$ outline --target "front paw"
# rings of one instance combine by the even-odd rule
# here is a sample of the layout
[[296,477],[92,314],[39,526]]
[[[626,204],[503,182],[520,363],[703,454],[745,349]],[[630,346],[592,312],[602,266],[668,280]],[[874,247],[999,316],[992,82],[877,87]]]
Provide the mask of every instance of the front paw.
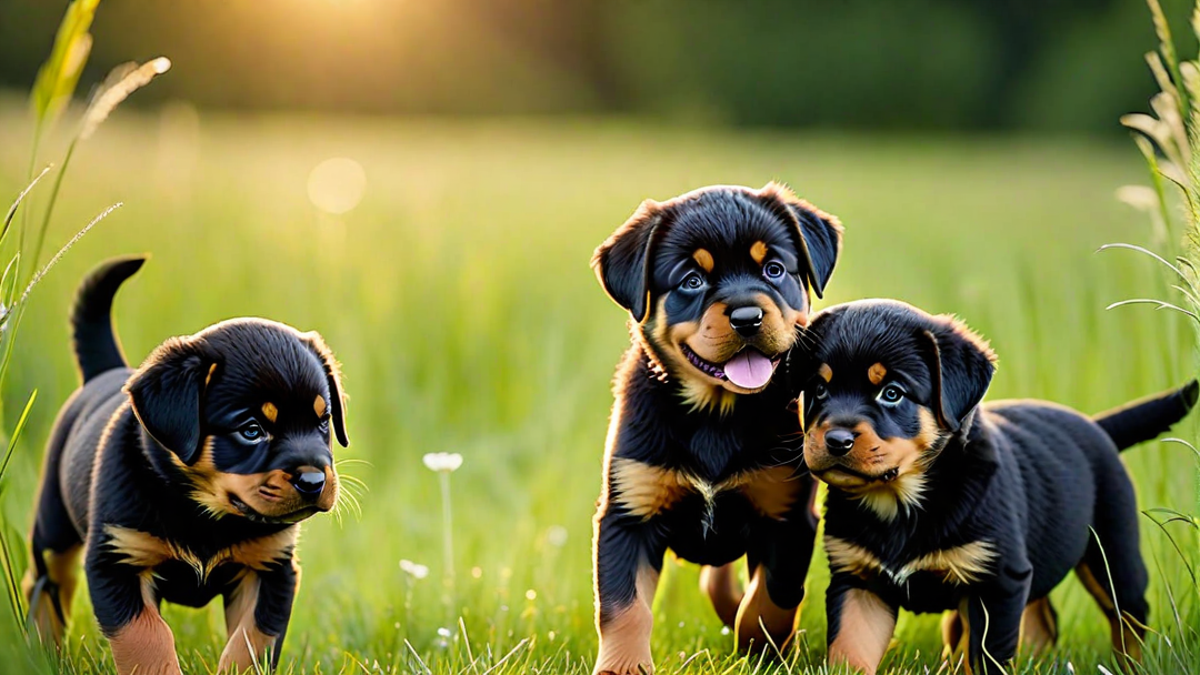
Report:
[[592,675],[652,675],[654,668],[648,644],[644,645],[619,644],[606,644],[602,646]]

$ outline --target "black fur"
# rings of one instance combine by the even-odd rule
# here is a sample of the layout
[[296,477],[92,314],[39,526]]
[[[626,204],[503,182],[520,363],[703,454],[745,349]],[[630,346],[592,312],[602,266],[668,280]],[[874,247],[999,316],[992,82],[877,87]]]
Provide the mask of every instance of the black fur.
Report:
[[[253,609],[256,629],[273,638],[272,665],[279,655],[299,574],[293,551],[296,523],[335,504],[337,489],[329,426],[343,445],[347,442],[337,366],[320,336],[261,319],[237,319],[214,325],[197,334],[164,341],[136,371],[124,364],[108,315],[117,287],[140,267],[144,259],[132,258],[104,264],[82,284],[73,315],[77,360],[85,384],[66,402],[51,432],[31,544],[34,559],[29,586],[32,618],[40,625],[66,622],[62,606],[71,601],[45,560],[70,554],[86,543],[85,569],[96,618],[105,635],[115,640],[137,617],[156,612],[161,600],[199,607],[220,595],[229,603],[247,574],[258,576]],[[300,473],[323,475],[324,487],[317,494],[303,494],[292,486]],[[139,672],[175,672],[174,654],[155,663],[138,663]],[[122,535],[147,545],[153,553],[134,556]],[[58,617],[39,615],[39,603],[47,594]],[[122,674],[132,665],[118,662]]]
[[[967,654],[976,672],[995,673],[1015,655],[1022,613],[1028,603],[1043,600],[1071,569],[1096,570],[1093,591],[1121,636],[1121,620],[1110,605],[1114,593],[1131,635],[1139,635],[1147,617],[1147,573],[1139,552],[1137,509],[1132,485],[1118,457],[1118,448],[1154,436],[1181,419],[1196,401],[1196,382],[1096,420],[1052,403],[1025,400],[979,404],[991,380],[994,357],[985,343],[959,322],[892,301],[862,301],[830,308],[814,318],[805,341],[815,346],[796,367],[795,391],[805,397],[806,463],[817,476],[830,483],[825,516],[826,545],[833,567],[827,602],[831,656],[873,673],[861,635],[841,635],[845,604],[865,591],[883,601],[886,612],[876,612],[871,620],[884,627],[900,607],[916,612],[959,611],[957,621],[967,620]],[[943,553],[963,551],[983,543],[993,554],[975,557],[984,568],[966,578],[951,578]],[[892,514],[871,497],[910,482],[918,474],[925,482],[914,503],[903,504]],[[840,428],[854,433],[854,446],[843,456],[831,452],[827,436]],[[905,447],[916,448],[922,464],[895,472]],[[1131,637],[1116,648],[1136,658],[1137,646]],[[875,383],[868,374],[879,363],[887,375]],[[836,562],[839,551],[850,563]]]
[[[755,350],[778,365],[808,319],[810,289],[822,292],[841,248],[841,225],[777,184],[759,190],[719,186],[698,190],[664,203],[648,201],[596,251],[593,261],[599,280],[614,301],[630,312],[633,343],[617,370],[603,490],[596,517],[595,574],[601,649],[596,672],[637,673],[639,667],[649,667],[649,628],[615,647],[605,641],[626,612],[653,599],[638,597],[638,573],[659,572],[667,548],[685,560],[722,567],[745,555],[752,571],[763,564],[771,603],[790,611],[800,604],[816,531],[810,500],[815,486],[800,462],[801,428],[787,406],[791,398],[778,371],[765,386],[742,389],[728,381],[723,370],[734,355]],[[795,493],[785,513],[767,518],[735,481],[773,467],[781,467]],[[724,351],[724,358],[697,367],[671,338],[672,332],[690,326],[706,336],[723,335],[705,348]],[[661,475],[684,486],[662,485],[662,508],[641,507],[657,498],[629,484]],[[765,312],[761,329],[731,330],[735,308],[756,307]],[[757,631],[756,617],[747,615],[743,635]],[[721,618],[732,625],[735,619],[727,610]],[[707,498],[703,490],[725,485]],[[641,655],[615,657],[617,651]]]

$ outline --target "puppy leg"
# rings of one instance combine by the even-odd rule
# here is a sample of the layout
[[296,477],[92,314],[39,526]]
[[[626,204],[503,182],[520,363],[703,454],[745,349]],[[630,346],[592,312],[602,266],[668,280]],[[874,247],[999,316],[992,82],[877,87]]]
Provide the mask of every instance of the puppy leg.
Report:
[[1138,513],[1133,487],[1117,456],[1113,455],[1105,471],[1097,471],[1097,489],[1102,498],[1097,499],[1093,521],[1095,536],[1091,538],[1083,559],[1076,569],[1077,576],[1102,609],[1110,624],[1113,646],[1126,670],[1132,672],[1133,662],[1141,660],[1141,650],[1149,610],[1145,595],[1148,584],[1148,574],[1139,549]]
[[943,648],[942,659],[955,661],[965,648],[964,639],[966,633],[966,627],[961,613],[957,610],[952,610],[944,613],[941,622],[941,630],[943,642]]
[[[70,613],[78,576],[78,565],[83,546],[78,541],[60,550],[42,545],[43,538],[38,535],[35,530],[32,547],[35,552],[35,561],[26,572],[22,584],[29,611],[29,621],[43,641],[57,645],[61,642]],[[36,551],[42,551],[42,556],[37,556]]]
[[298,584],[298,568],[290,562],[279,567],[264,571],[245,571],[231,590],[225,594],[225,613],[228,641],[221,655],[218,670],[223,673],[232,671],[239,674],[251,670],[272,670],[277,664],[283,634],[286,629]]
[[700,575],[700,589],[708,595],[718,616],[725,625],[731,628],[735,626],[739,606],[745,595],[737,575],[736,562],[717,567],[711,566],[703,566]]
[[847,575],[835,574],[827,592],[828,658],[830,665],[842,664],[870,675],[875,674],[890,642],[895,628],[897,610],[869,591],[855,586],[855,579]]
[[593,674],[636,675],[643,670],[648,674],[653,671],[650,641],[653,620],[651,608],[666,547],[658,542],[651,526],[641,522],[631,523],[618,510],[601,508],[607,512],[596,519],[594,571],[596,598],[596,619],[599,636],[599,652]]
[[[763,563],[759,563],[755,567],[744,598],[738,610],[735,628],[738,650],[768,649],[773,653],[785,649],[793,633],[799,602],[791,603],[789,598],[787,607],[782,607],[772,597],[770,590],[772,574]],[[801,586],[804,574],[800,574]],[[799,595],[804,595],[802,586]]]
[[968,637],[968,661],[972,668],[972,672],[984,675],[1001,675],[1016,655],[1019,642],[1022,615],[1026,606],[1029,587],[1032,577],[1032,567],[1026,562],[1018,562],[1011,566],[1004,566],[995,579],[966,599],[965,608],[960,610],[966,618]]
[[1048,597],[1044,597],[1031,602],[1026,606],[1021,618],[1020,639],[1020,646],[1034,656],[1041,656],[1055,646],[1058,637],[1057,620],[1057,614]]
[[120,562],[122,555],[111,545],[113,540],[96,534],[103,531],[103,525],[93,521],[86,549],[85,571],[94,612],[102,632],[109,641],[118,675],[181,675],[172,632],[159,612],[159,601],[151,570]]

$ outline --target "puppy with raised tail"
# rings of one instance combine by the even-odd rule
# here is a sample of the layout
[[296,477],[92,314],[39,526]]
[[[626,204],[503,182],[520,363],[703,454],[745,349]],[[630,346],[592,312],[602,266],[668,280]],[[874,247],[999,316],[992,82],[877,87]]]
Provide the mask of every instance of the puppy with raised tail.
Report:
[[832,576],[827,595],[829,659],[874,675],[888,646],[900,607],[917,613],[953,610],[942,622],[947,649],[963,651],[974,673],[997,674],[1005,671],[1021,640],[1034,651],[1053,646],[1059,631],[1048,593],[1073,569],[1111,624],[1113,646],[1122,659],[1138,659],[1147,619],[1147,572],[1140,554],[1135,494],[1118,452],[1160,434],[1185,416],[1197,401],[1197,382],[1092,418],[1054,403],[1028,400],[981,403],[993,376],[995,355],[979,336],[950,316],[934,316],[897,301],[861,301],[829,308],[814,318],[808,332],[807,366],[793,363],[804,400],[805,460],[811,472],[830,486],[825,508],[825,545]]
[[321,336],[262,319],[236,319],[216,324],[194,335],[164,341],[136,371],[127,366],[110,323],[111,302],[120,285],[143,265],[144,258],[125,258],[101,266],[81,285],[72,317],[75,353],[83,383],[62,408],[50,437],[31,540],[33,561],[24,583],[32,622],[44,641],[60,642],[71,605],[81,551],[95,615],[121,675],[171,675],[180,673],[173,636],[158,610],[162,600],[199,608],[219,596],[223,597],[228,641],[218,663],[221,672],[276,664],[300,579],[294,551],[301,520],[335,507],[339,486],[333,464],[331,434],[347,445],[339,368]]
[[[629,313],[632,344],[617,370],[594,538],[594,574],[599,652],[594,672],[628,675],[651,671],[651,607],[665,551],[707,566],[702,579],[722,620],[734,627],[739,647],[785,646],[792,633],[814,544],[816,523],[811,504],[815,484],[802,465],[800,424],[787,406],[792,397],[777,374],[810,314],[810,292],[823,293],[840,252],[842,231],[837,219],[800,200],[787,188],[772,182],[761,189],[727,186],[706,187],[662,203],[648,201],[596,251],[592,263],[606,292]],[[729,565],[746,554],[752,580],[744,595]]]

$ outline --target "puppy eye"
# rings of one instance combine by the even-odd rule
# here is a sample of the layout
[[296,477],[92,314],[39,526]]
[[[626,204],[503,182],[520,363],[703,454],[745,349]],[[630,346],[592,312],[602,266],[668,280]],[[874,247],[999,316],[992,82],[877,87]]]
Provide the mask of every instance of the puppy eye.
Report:
[[765,277],[772,280],[776,280],[784,276],[786,269],[782,264],[776,261],[769,261],[763,268],[763,273]]
[[820,382],[813,387],[813,398],[816,400],[824,400],[828,395],[828,391],[827,387],[824,383]]
[[701,289],[705,283],[703,276],[696,272],[692,272],[683,279],[680,285],[681,288],[685,290],[693,291]]
[[257,422],[250,422],[239,429],[238,432],[245,441],[252,443],[258,443],[266,437],[265,432]]
[[897,405],[904,398],[904,389],[898,385],[894,384],[889,384],[883,388],[877,397],[878,401],[885,405],[892,406]]

